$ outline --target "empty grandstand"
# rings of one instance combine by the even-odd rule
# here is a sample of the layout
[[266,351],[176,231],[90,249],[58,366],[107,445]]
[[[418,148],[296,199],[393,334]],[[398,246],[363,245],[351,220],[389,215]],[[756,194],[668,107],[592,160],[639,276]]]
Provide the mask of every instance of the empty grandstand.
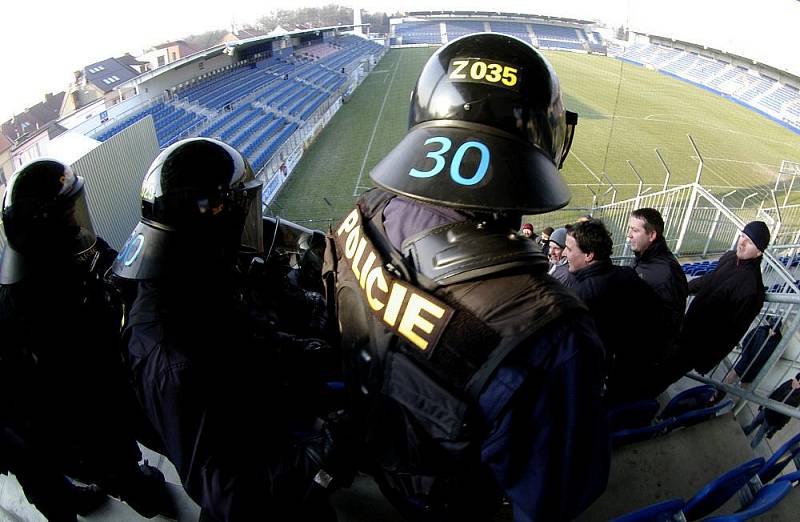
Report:
[[393,18],[390,22],[392,43],[396,45],[411,45],[442,44],[465,35],[485,31],[497,32],[517,37],[537,47],[548,49],[571,50],[583,52],[606,53],[606,47],[600,34],[593,30],[593,23],[589,21],[571,20],[546,20],[542,17],[531,15],[474,12],[469,14],[460,12],[441,12],[431,13],[415,12],[399,18]]
[[800,91],[797,84],[788,79],[781,81],[768,75],[770,71],[777,76],[782,74],[778,71],[755,70],[744,65],[747,61],[738,57],[717,53],[714,57],[696,46],[684,43],[683,48],[669,46],[659,37],[650,42],[634,43],[626,48],[618,55],[619,59],[657,70],[729,98],[795,129],[800,130]]
[[215,137],[232,144],[244,153],[256,171],[262,170],[283,144],[325,104],[329,105],[336,101],[353,82],[353,73],[365,60],[375,63],[383,51],[380,45],[358,36],[327,31],[314,38],[303,40],[302,52],[294,53],[292,48],[283,47],[285,39],[263,37],[236,48],[231,64],[216,71],[169,85],[169,70],[163,73],[170,94],[150,99],[90,132],[98,141],[106,141],[132,124],[151,116],[159,145],[162,149],[180,139],[193,136]]

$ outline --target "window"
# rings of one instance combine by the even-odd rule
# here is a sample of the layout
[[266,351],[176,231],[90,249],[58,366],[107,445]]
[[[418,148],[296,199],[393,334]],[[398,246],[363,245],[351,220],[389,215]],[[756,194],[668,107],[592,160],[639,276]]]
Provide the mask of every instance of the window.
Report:
[[159,67],[165,65],[165,60],[164,56],[158,56],[157,58],[157,62]]
[[105,67],[101,65],[99,65],[88,69],[89,72],[92,73],[96,73],[101,71],[105,69]]
[[6,180],[4,172],[4,170],[1,166],[0,168],[0,184],[4,185],[6,184]]

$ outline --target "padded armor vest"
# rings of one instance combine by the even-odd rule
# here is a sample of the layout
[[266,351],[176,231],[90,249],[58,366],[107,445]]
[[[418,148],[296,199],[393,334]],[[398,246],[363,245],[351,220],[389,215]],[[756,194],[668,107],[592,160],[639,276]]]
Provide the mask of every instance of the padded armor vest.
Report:
[[339,321],[346,376],[352,409],[364,424],[366,470],[374,475],[387,497],[408,514],[411,507],[415,520],[426,512],[431,520],[478,520],[491,517],[502,498],[492,475],[480,461],[480,443],[490,430],[481,416],[477,401],[481,391],[508,354],[549,323],[583,307],[575,296],[546,274],[547,260],[535,243],[473,221],[443,225],[408,238],[403,244],[404,256],[391,246],[383,228],[383,210],[394,195],[376,189],[363,195],[356,207],[329,236],[323,271],[330,305],[334,303]]

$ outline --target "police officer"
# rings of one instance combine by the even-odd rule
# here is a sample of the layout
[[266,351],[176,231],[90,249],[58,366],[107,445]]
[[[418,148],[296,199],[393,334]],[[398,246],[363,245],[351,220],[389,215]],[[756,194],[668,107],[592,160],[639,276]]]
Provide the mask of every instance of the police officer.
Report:
[[412,94],[408,134],[370,173],[379,188],[363,194],[356,207],[330,235],[324,277],[336,280],[331,297],[336,300],[349,386],[356,414],[363,424],[365,465],[392,503],[411,520],[491,520],[504,494],[513,504],[516,521],[573,519],[605,489],[609,468],[609,439],[601,398],[603,353],[595,328],[584,307],[546,273],[549,264],[536,243],[517,237],[522,214],[544,213],[567,205],[570,195],[558,171],[570,147],[576,116],[564,110],[558,80],[547,59],[529,45],[507,35],[481,33],[460,38],[442,47],[426,62]]
[[320,432],[307,424],[288,381],[319,347],[319,343],[291,342],[260,319],[261,313],[243,300],[243,259],[251,261],[262,251],[261,187],[245,158],[231,146],[212,139],[196,138],[180,141],[161,152],[148,170],[142,185],[142,217],[112,267],[119,277],[138,281],[138,289],[123,336],[127,344],[136,393],[190,497],[200,505],[206,516],[221,521],[264,519],[285,520],[329,520],[335,517],[326,500],[326,489],[343,482],[341,470],[350,465],[336,454],[332,442],[336,428],[328,422]]
[[94,232],[88,209],[83,179],[64,163],[51,159],[37,159],[22,167],[10,181],[2,202],[3,229],[8,240],[0,266],[0,369],[3,394],[7,399],[0,408],[4,446],[13,448],[11,471],[17,473],[29,499],[51,520],[74,520],[77,513],[86,511],[88,491],[70,486],[63,474],[98,484],[110,493],[119,496],[146,518],[173,511],[161,472],[147,465],[138,465],[141,456],[131,419],[137,418],[135,402],[122,363],[119,341],[122,308],[106,278],[117,253]]

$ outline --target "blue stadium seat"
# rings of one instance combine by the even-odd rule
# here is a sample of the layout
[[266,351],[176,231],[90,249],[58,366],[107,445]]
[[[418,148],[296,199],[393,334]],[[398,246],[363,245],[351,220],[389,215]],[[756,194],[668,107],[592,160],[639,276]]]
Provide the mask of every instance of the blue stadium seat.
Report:
[[660,413],[659,418],[664,419],[672,417],[677,417],[687,412],[708,406],[716,393],[716,388],[711,385],[703,385],[685,390],[673,397]]
[[610,520],[613,522],[672,522],[674,516],[681,512],[685,504],[683,499],[676,498],[655,504]]
[[775,482],[786,481],[792,483],[800,481],[800,470],[795,471],[782,476],[778,477]]
[[687,502],[683,512],[688,521],[697,520],[708,515],[723,505],[755,476],[764,463],[764,458],[756,458],[737,467],[725,473],[705,486]]
[[789,462],[783,462],[787,455],[795,455],[800,449],[800,433],[798,433],[776,450],[759,471],[758,474],[761,480],[765,484],[774,478]]
[[631,429],[646,427],[650,425],[659,409],[659,402],[653,399],[648,399],[632,403],[619,405],[611,409],[608,413],[608,418],[611,431],[614,432]]
[[791,483],[784,481],[780,481],[773,484],[767,485],[759,491],[749,506],[733,514],[706,518],[703,522],[741,522],[749,520],[770,510],[789,494],[792,488]]
[[730,410],[733,406],[734,402],[730,399],[726,399],[718,404],[708,407],[695,410],[689,411],[675,418],[675,422],[672,427],[672,429],[691,426],[703,422],[719,415],[725,410]]
[[611,434],[611,442],[613,447],[618,447],[633,443],[651,439],[661,435],[670,430],[675,423],[675,419],[668,419],[659,423],[643,427],[616,431]]
[[[767,484],[777,477],[784,468],[800,454],[800,445],[797,446],[787,453],[780,454],[779,456],[777,451],[765,464],[763,469],[759,471],[758,476],[762,483],[763,484]],[[779,458],[775,459],[776,455]]]

